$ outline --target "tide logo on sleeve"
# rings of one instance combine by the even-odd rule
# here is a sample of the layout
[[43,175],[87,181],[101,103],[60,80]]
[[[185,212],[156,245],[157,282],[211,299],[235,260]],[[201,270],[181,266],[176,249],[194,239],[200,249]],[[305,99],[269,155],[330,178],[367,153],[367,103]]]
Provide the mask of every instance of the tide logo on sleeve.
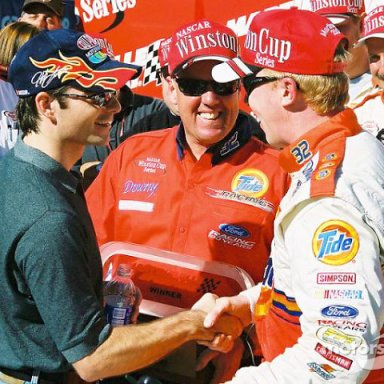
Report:
[[356,255],[359,248],[359,236],[355,229],[349,224],[340,220],[329,220],[320,225],[315,232],[312,241],[312,246],[315,257],[320,261],[325,264],[337,266],[345,264],[351,261]]

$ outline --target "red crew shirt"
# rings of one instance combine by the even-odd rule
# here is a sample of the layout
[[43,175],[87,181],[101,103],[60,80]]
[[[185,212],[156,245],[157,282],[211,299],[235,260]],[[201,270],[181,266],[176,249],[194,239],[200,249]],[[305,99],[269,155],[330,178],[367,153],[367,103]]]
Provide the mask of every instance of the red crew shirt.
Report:
[[89,209],[100,245],[112,241],[124,241],[182,253],[204,259],[224,262],[241,267],[248,272],[255,282],[261,282],[273,235],[273,222],[278,205],[288,186],[287,175],[278,165],[278,152],[252,137],[239,118],[236,127],[224,140],[210,148],[197,162],[185,148],[185,138],[183,129],[178,127],[136,135],[128,139],[109,156],[96,179],[87,191],[86,196]]

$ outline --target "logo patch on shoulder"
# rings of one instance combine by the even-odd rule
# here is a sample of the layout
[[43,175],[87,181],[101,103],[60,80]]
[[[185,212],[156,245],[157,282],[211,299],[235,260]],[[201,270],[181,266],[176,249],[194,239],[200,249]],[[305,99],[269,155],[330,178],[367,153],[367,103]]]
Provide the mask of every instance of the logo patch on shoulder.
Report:
[[326,178],[330,176],[331,175],[331,171],[328,169],[324,169],[317,172],[317,174],[315,176],[316,180],[321,180]]
[[335,153],[330,153],[326,155],[325,155],[323,159],[321,161],[322,163],[334,160],[337,160],[338,159],[338,155]]
[[356,255],[359,248],[359,236],[355,229],[349,224],[340,220],[329,220],[318,227],[313,237],[312,244],[313,251],[316,258],[323,263],[336,266],[345,264],[351,261]]

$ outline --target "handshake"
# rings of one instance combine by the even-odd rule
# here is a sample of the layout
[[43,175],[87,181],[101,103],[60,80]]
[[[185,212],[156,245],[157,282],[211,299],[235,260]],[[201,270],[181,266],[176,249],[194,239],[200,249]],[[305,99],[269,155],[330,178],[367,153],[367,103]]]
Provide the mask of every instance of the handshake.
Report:
[[232,378],[240,365],[244,350],[244,345],[239,337],[245,328],[251,323],[252,315],[249,302],[246,296],[241,295],[221,298],[213,294],[207,293],[199,301],[195,303],[190,312],[194,314],[197,320],[196,324],[196,333],[194,336],[198,343],[208,347],[199,357],[197,363],[196,370],[201,370],[211,361],[215,367],[214,375],[211,379],[210,384],[214,384],[226,382]]
[[199,301],[197,301],[192,308],[192,311],[198,311],[201,315],[202,323],[202,327],[200,328],[201,334],[197,339],[199,344],[205,345],[211,349],[224,353],[229,352],[232,348],[236,339],[240,336],[244,328],[250,324],[252,317],[249,303],[246,297],[241,295],[230,297],[224,297],[220,298],[216,295],[207,292]]

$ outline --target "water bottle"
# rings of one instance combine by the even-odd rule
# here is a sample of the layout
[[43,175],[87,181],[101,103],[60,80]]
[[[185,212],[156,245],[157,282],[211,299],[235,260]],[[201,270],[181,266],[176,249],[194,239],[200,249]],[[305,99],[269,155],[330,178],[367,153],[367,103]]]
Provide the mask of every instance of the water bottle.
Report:
[[107,317],[107,321],[113,326],[118,326],[125,325],[130,323],[136,298],[136,288],[131,278],[131,271],[129,265],[125,264],[120,264],[117,271],[116,275],[104,285],[104,292],[105,312]]

